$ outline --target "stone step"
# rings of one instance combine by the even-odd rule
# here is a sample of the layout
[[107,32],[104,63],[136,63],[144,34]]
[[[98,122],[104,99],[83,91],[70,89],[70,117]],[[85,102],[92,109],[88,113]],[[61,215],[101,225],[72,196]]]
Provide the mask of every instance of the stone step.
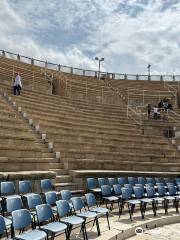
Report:
[[55,188],[57,191],[65,190],[69,190],[72,191],[70,190],[75,191],[77,188],[78,190],[78,184],[76,183],[71,183],[73,182],[69,183],[56,183],[54,184]]
[[68,174],[68,170],[66,169],[61,168],[63,169],[56,168],[58,169],[53,168],[49,170],[52,171],[53,171],[57,173],[57,175],[67,175]]
[[70,175],[57,175],[56,178],[56,183],[71,183],[71,179],[72,180]]
[[62,162],[55,162],[54,160],[49,163],[50,169],[58,169],[56,168],[61,169],[64,167],[64,163]]

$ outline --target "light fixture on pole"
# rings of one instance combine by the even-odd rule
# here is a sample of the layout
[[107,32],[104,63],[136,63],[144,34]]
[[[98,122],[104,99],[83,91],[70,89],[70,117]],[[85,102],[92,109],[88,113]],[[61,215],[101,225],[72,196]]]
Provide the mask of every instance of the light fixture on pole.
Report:
[[98,72],[98,79],[100,79],[100,74],[101,62],[105,60],[104,58],[95,57],[95,61],[96,59],[99,63]]
[[147,67],[148,71],[148,78],[150,81],[150,75],[151,65],[149,63]]

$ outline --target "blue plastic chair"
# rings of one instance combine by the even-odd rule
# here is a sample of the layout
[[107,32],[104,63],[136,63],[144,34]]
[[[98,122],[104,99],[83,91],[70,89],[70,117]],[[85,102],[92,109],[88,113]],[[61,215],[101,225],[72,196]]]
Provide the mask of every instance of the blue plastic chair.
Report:
[[98,207],[96,199],[94,194],[92,193],[87,193],[86,195],[85,193],[86,202],[89,210],[92,211],[96,212],[98,215],[98,217],[106,215],[108,226],[109,230],[110,229],[109,218],[109,210],[106,208]]
[[19,230],[24,233],[21,234],[14,237],[18,239],[31,240],[35,240],[46,239],[47,235],[44,231],[39,230],[35,229],[31,231],[25,232],[23,232],[25,228],[29,227],[31,225],[32,227],[32,220],[30,212],[26,209],[19,209],[21,210],[16,210],[12,212],[13,228],[13,234],[17,233],[16,232],[16,230]]
[[141,201],[136,199],[132,199],[132,193],[130,189],[130,188],[123,187],[121,190],[122,192],[122,200],[120,206],[120,213],[119,217],[122,213],[122,209],[123,210],[125,204],[127,204],[129,212],[130,219],[132,222],[132,218],[134,211],[136,205],[141,205]]
[[23,207],[23,203],[21,199],[22,198],[17,197],[13,197],[11,198],[7,198],[6,201],[7,213],[10,214],[14,211],[17,210],[22,209]]
[[164,183],[162,179],[163,178],[155,177],[155,180],[156,184],[159,183]]
[[114,186],[113,184],[113,189],[115,196],[119,198],[120,200],[122,197],[122,191],[121,190],[122,186],[119,184],[115,184]]
[[32,186],[31,181],[27,180],[22,180],[24,181],[19,181],[19,194],[23,194],[24,195],[25,194],[32,193]]
[[8,234],[5,222],[4,217],[0,215],[0,239],[4,234],[4,232],[6,236],[8,239]]
[[156,183],[155,179],[151,177],[146,177],[146,181],[148,185],[149,183],[155,185]]
[[94,178],[87,178],[87,187],[88,191],[90,191],[94,193],[95,194],[100,194],[101,192],[101,190],[98,186],[97,180]]
[[4,216],[4,212],[6,211],[6,199],[9,198],[13,197],[17,197],[22,198],[19,195],[15,194],[15,186],[13,182],[9,181],[5,182],[1,182],[1,189],[2,205],[2,211]]
[[[81,217],[85,220],[85,224],[89,222],[86,221],[91,220],[89,221],[93,220],[93,226],[95,222],[96,224],[98,236],[100,235],[100,229],[98,219],[98,214],[95,212],[85,210],[85,205],[83,201],[80,197],[73,197],[72,199],[71,197],[72,204],[77,216]],[[80,213],[77,213],[78,212]]]
[[126,178],[124,177],[120,177],[117,179],[119,184],[122,186],[125,186],[123,185],[128,183],[128,182]]
[[[140,184],[142,186],[135,186],[134,188],[134,192],[135,198],[141,201],[141,205],[140,207],[142,219],[144,219],[145,214],[146,210],[148,204],[151,204],[154,215],[155,217],[156,215],[156,208],[155,201],[153,199],[146,197],[145,196],[144,187]],[[147,194],[146,195],[147,197]]]
[[39,194],[36,194],[32,195],[28,195],[27,198],[27,202],[28,208],[30,211],[33,217],[33,220],[35,226],[36,224],[36,210],[35,210],[37,205],[41,205],[42,204],[42,200],[40,195]]
[[133,187],[137,182],[138,184],[137,178],[133,177],[128,177],[128,183],[132,185]]
[[72,196],[71,191],[67,190],[61,190],[60,192],[62,200],[64,200],[68,201],[70,207],[72,210],[73,206],[71,200]]
[[57,195],[55,191],[51,191],[53,192],[46,192],[45,195],[45,199],[47,204],[51,205],[51,206],[53,210],[53,211],[57,212],[56,203],[56,202],[58,199],[57,200]]
[[124,187],[129,189],[129,192],[130,190],[132,195],[133,193],[133,185],[131,184],[124,184]]
[[138,177],[138,184],[142,184],[144,187],[146,183],[146,179],[143,177]]
[[118,182],[116,178],[108,178],[109,185],[112,187],[114,186],[112,185],[118,184]]
[[112,205],[111,206],[110,208],[112,211],[113,207],[113,204],[116,203],[118,204],[118,209],[119,207],[119,197],[113,195],[112,192],[111,187],[108,185],[102,185],[101,188],[102,198],[103,202],[105,202],[107,208],[108,208],[108,204]]
[[60,221],[64,223],[68,226],[67,229],[67,238],[70,239],[71,231],[76,228],[80,226],[82,230],[83,234],[83,236],[84,240],[88,239],[87,238],[87,234],[86,230],[85,221],[83,218],[73,215],[74,216],[69,216],[70,213],[71,215],[71,209],[69,205],[68,201],[64,200],[58,200],[60,201],[56,201],[58,216]]
[[108,183],[106,179],[104,178],[98,178],[98,183],[100,188],[102,187],[100,186],[107,185],[108,185]]
[[[42,204],[37,206],[36,205],[36,209],[38,224],[40,229],[46,232],[49,237],[50,235],[52,240],[53,239],[57,236],[61,234],[65,234],[67,240],[67,226],[66,224],[55,221],[54,221],[54,217],[53,212],[50,205],[48,204]],[[50,222],[46,224],[46,223],[44,225],[44,221],[45,222]],[[52,220],[53,222],[51,222]]]
[[49,179],[43,179],[40,181],[41,191],[42,193],[50,191],[53,191],[54,189],[54,185],[53,185],[51,180]]

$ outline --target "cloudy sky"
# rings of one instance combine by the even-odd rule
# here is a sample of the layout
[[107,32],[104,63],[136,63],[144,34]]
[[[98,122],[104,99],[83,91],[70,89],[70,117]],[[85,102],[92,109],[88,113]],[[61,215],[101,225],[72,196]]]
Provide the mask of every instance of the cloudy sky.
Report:
[[147,73],[147,63],[151,64],[153,73],[180,74],[180,0],[0,0],[0,49],[22,54],[27,56],[46,60],[60,64],[89,69],[97,69],[97,62],[93,60],[95,56],[104,57],[103,70],[110,72],[125,73]]

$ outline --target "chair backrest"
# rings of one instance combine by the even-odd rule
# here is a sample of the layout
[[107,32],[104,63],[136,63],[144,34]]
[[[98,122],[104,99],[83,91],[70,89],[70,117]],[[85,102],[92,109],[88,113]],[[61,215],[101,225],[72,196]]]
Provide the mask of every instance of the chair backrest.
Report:
[[72,195],[70,191],[68,190],[63,190],[60,192],[61,194],[62,201],[63,200],[69,201],[72,197]]
[[142,198],[144,194],[144,189],[142,187],[134,186],[133,188],[134,190],[135,198]]
[[155,185],[156,183],[154,178],[150,177],[146,177],[146,180],[147,184],[151,184]]
[[137,179],[134,177],[128,177],[128,183],[134,186],[137,182]]
[[18,210],[23,208],[23,204],[21,198],[19,197],[9,197],[11,198],[7,198],[6,201],[6,205],[7,211],[8,213],[12,213],[13,211]]
[[96,206],[97,204],[95,196],[93,193],[87,193],[86,195],[85,193],[86,202],[88,206],[89,207]]
[[49,220],[53,218],[53,212],[51,206],[48,204],[40,204],[42,205],[37,205],[36,208],[37,218],[39,223],[41,223]]
[[28,208],[31,209],[35,209],[36,206],[42,204],[42,200],[40,195],[38,194],[34,194],[32,195],[28,195],[27,198]]
[[113,184],[113,188],[115,195],[121,195],[122,193],[121,188],[123,187],[119,184],[115,184],[114,186]]
[[32,223],[32,220],[30,212],[26,209],[19,209],[21,210],[16,210],[12,212],[12,217],[13,227],[15,230],[20,229],[26,228],[28,226]]
[[140,188],[144,189],[144,185],[142,184],[138,184],[140,183],[134,185],[137,187],[141,187]]
[[173,184],[172,184],[168,185],[168,187],[169,195],[174,196],[172,195],[176,195],[176,191],[177,193],[176,188]]
[[31,193],[32,191],[32,186],[31,181],[27,180],[23,180],[25,181],[19,181],[19,193],[22,194]]
[[179,177],[175,179],[175,181],[177,185],[180,184],[180,178]]
[[45,179],[41,180],[41,184],[40,182],[41,186],[41,192],[45,192],[53,190],[53,185],[50,179]]
[[156,184],[159,183],[163,183],[163,180],[161,178],[157,177],[155,177],[155,180]]
[[76,211],[80,210],[85,207],[83,200],[79,197],[72,197],[71,199],[73,206],[74,210]]
[[111,196],[112,195],[111,188],[109,185],[102,185],[101,188],[101,192],[102,196],[107,197],[107,196]]
[[131,195],[133,192],[133,185],[129,184],[124,184],[124,187],[129,189],[131,191]]
[[57,203],[56,204],[59,217],[64,217],[68,215],[71,211],[71,209],[69,205],[68,201],[64,200],[59,200],[55,202]]
[[100,187],[104,185],[108,185],[107,180],[104,178],[98,178],[98,182],[99,186]]
[[130,189],[125,187],[124,187],[121,189],[122,193],[122,199],[125,200],[130,199],[132,197],[132,193]]
[[164,186],[162,186],[158,185],[157,188],[158,192],[160,197],[162,197],[166,195],[166,190]]
[[89,190],[97,188],[98,184],[97,185],[97,180],[94,178],[87,178],[87,189],[89,189]]
[[3,217],[3,216],[0,215],[0,234],[1,236],[4,232],[5,230],[6,232],[6,226],[5,221]]
[[46,203],[50,205],[55,205],[55,204],[57,200],[57,195],[55,191],[50,191],[52,192],[46,192],[45,195]]
[[1,195],[10,195],[15,193],[15,186],[13,182],[9,181],[5,182],[1,182]]
[[143,177],[138,177],[138,184],[142,184],[144,186],[146,183],[146,179]]
[[161,182],[157,183],[156,182],[156,186],[165,186],[164,183],[159,183]]
[[118,184],[118,182],[116,178],[108,178],[109,185],[112,187],[113,185]]
[[156,192],[155,191],[154,187],[152,186],[148,186],[150,185],[146,186],[146,189],[147,197],[152,198],[150,197],[154,197]]
[[154,184],[152,183],[147,183],[145,184],[146,188],[148,186],[154,187]]
[[165,184],[166,183],[171,183],[169,182],[173,183],[174,181],[174,179],[166,177],[164,179]]
[[127,179],[124,177],[120,177],[117,179],[119,184],[122,186],[125,186],[123,185],[127,183]]

